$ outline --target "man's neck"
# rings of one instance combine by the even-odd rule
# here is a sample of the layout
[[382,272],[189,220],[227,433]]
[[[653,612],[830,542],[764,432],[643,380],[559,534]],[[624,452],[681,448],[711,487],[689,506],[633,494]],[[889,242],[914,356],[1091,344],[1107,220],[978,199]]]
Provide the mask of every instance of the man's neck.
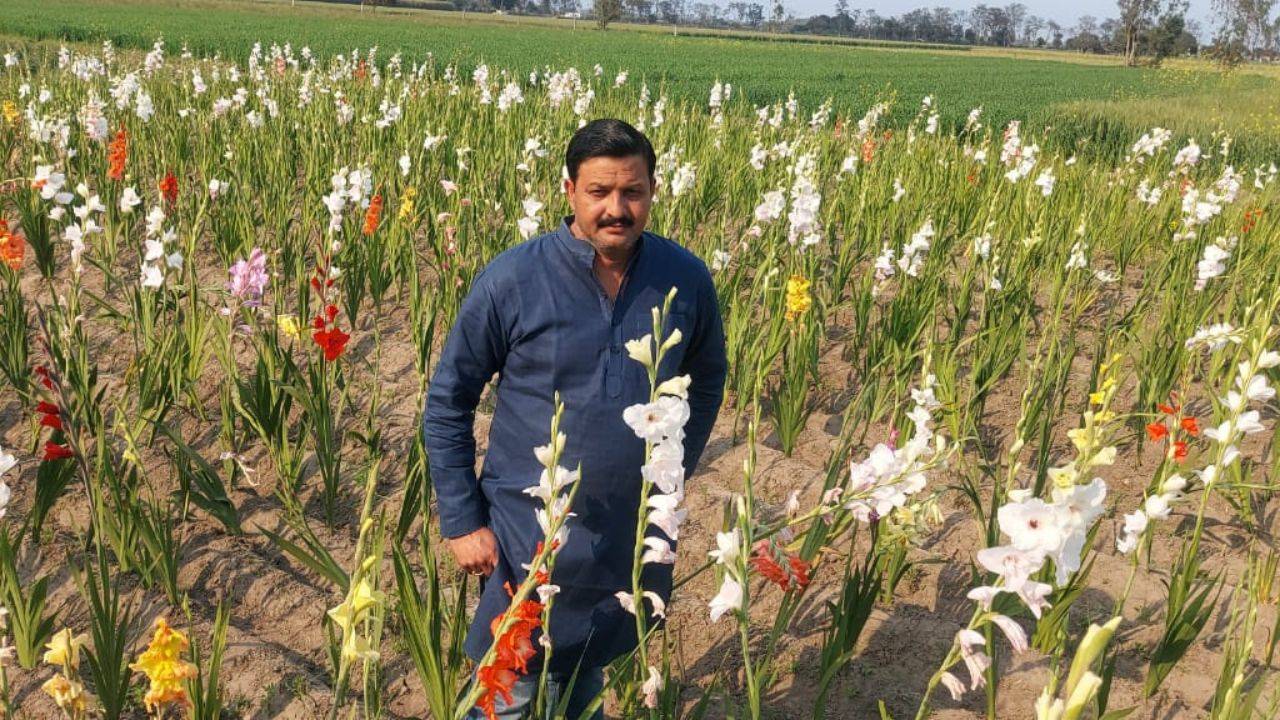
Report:
[[590,244],[595,251],[593,263],[593,270],[610,300],[615,300],[618,293],[629,262],[636,250],[638,243],[634,241],[624,248],[616,248],[602,249],[588,237],[583,234],[575,221],[570,227],[572,234]]

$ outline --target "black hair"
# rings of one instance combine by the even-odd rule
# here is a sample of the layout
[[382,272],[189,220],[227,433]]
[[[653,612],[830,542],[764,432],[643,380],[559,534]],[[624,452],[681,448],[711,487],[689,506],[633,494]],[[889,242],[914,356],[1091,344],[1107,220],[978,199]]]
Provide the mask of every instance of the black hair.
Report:
[[641,155],[647,164],[649,179],[653,179],[656,166],[656,155],[648,138],[633,126],[620,119],[603,118],[591,121],[576,131],[569,142],[565,157],[565,165],[570,179],[576,181],[578,169],[582,162],[595,157],[611,157],[618,158]]

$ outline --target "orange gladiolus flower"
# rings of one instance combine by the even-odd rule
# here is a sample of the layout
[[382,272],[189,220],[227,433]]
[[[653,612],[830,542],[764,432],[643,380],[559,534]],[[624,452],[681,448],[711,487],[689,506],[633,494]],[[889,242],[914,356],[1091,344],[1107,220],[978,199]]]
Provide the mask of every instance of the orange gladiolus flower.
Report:
[[1179,440],[1172,443],[1171,446],[1171,457],[1177,462],[1181,463],[1186,459],[1188,452],[1188,447],[1186,441]]
[[1162,439],[1168,435],[1168,428],[1161,422],[1152,422],[1147,425],[1146,428],[1149,438],[1154,441]]
[[19,233],[11,231],[6,220],[0,219],[0,262],[15,271],[21,268],[25,250],[25,238]]
[[383,206],[383,200],[381,194],[375,194],[372,198],[366,212],[362,231],[364,235],[369,236],[375,232],[380,222],[380,217]]
[[[538,600],[526,599],[516,606],[500,614],[491,621],[491,631],[495,636],[495,652],[492,660],[477,669],[477,678],[483,689],[476,703],[489,720],[496,720],[496,697],[501,696],[507,704],[512,702],[511,690],[521,673],[528,673],[528,661],[538,653],[532,641],[532,633],[541,626],[542,614],[546,607]],[[545,572],[540,571],[535,577],[535,582],[542,584],[548,580]],[[506,588],[508,593],[514,595],[509,583]],[[504,624],[509,622],[506,629],[499,635]],[[535,555],[541,553],[541,543]]]
[[109,145],[108,160],[109,164],[107,175],[109,179],[118,181],[123,179],[127,156],[127,133],[122,127]]
[[158,188],[166,202],[170,205],[176,204],[178,196],[178,182],[176,177],[170,170],[158,183]]
[[1183,417],[1180,422],[1181,428],[1191,436],[1198,436],[1200,432],[1197,418],[1193,417]]

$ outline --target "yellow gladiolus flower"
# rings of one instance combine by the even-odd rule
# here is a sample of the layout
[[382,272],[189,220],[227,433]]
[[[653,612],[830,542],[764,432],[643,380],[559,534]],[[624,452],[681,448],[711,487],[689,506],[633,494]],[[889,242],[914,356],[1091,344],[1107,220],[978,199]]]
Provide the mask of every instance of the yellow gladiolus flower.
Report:
[[403,220],[410,217],[415,213],[417,192],[416,187],[409,186],[405,189],[401,196],[401,205],[398,214],[398,219]]
[[300,338],[300,326],[296,315],[282,314],[276,316],[277,326],[282,333],[295,339]]
[[787,322],[793,322],[810,309],[812,305],[812,297],[810,293],[811,282],[798,275],[794,275],[787,280],[785,301],[786,311],[786,318]]
[[6,124],[14,124],[20,116],[20,112],[14,102],[10,100],[6,100],[0,110],[0,114],[2,114]]
[[191,705],[183,682],[196,676],[197,668],[182,658],[190,645],[185,635],[169,626],[163,616],[155,620],[153,636],[147,648],[129,668],[145,673],[150,682],[150,687],[143,700],[149,712],[169,704],[176,704],[186,707]]
[[71,680],[62,674],[56,674],[41,685],[41,689],[53,699],[58,707],[72,718],[84,718],[87,710],[87,701],[83,686],[77,681]]
[[64,672],[73,671],[78,668],[79,650],[86,642],[86,636],[82,634],[73,637],[69,628],[65,628],[54,635],[50,642],[46,644],[46,651],[43,657],[43,661],[48,664],[54,664],[62,666]]

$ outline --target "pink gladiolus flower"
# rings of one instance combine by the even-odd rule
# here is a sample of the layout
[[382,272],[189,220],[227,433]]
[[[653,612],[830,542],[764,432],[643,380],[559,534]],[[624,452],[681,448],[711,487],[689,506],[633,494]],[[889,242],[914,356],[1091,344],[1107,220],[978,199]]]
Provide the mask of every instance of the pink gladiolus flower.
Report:
[[261,300],[268,281],[268,276],[266,270],[266,256],[260,248],[253,248],[247,260],[240,260],[233,264],[229,271],[231,277],[226,287],[234,296],[249,306],[256,306]]

